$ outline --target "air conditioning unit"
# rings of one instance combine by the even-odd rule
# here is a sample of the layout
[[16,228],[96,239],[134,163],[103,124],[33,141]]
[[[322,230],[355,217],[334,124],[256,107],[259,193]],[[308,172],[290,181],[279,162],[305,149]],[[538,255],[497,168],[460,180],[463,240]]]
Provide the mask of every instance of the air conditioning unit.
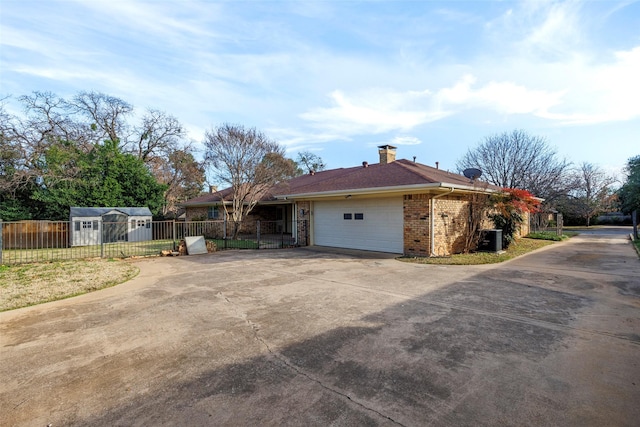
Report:
[[503,248],[502,247],[502,229],[487,229],[485,230],[481,230],[480,238],[478,246],[478,251],[495,252],[501,252]]

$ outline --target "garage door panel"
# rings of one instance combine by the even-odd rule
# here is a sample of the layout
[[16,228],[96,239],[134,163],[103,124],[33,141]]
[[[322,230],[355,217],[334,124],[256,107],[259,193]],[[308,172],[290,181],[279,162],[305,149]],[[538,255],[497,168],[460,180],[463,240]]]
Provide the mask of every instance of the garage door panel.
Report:
[[[316,245],[399,253],[403,253],[403,211],[401,198],[387,198],[383,199],[374,199],[315,202],[314,207],[314,240]],[[363,220],[354,219],[355,214],[363,214]],[[348,220],[343,219],[345,213],[351,214],[352,219]]]

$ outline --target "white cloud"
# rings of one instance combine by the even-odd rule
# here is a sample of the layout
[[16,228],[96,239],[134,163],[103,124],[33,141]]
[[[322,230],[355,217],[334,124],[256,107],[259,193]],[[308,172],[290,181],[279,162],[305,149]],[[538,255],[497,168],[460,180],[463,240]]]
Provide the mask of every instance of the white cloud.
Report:
[[196,2],[185,2],[175,3],[171,2],[129,1],[92,1],[76,0],[78,10],[86,9],[92,12],[94,18],[112,24],[101,29],[105,31],[112,31],[116,34],[123,31],[148,34],[169,43],[173,43],[179,39],[183,42],[186,37],[197,37],[201,38],[216,37],[226,38],[212,30],[215,26],[205,24],[205,20],[219,20],[222,16],[222,7],[212,2],[200,4]]
[[[300,115],[302,119],[312,122],[316,127],[330,130],[336,133],[349,135],[360,134],[376,134],[394,131],[408,131],[422,125],[442,119],[469,109],[478,108],[492,110],[502,114],[532,114],[542,116],[547,115],[550,108],[561,103],[564,91],[555,92],[530,89],[512,82],[499,82],[491,81],[476,88],[477,78],[472,75],[466,75],[450,87],[439,89],[433,96],[429,90],[400,92],[376,90],[349,96],[340,91],[333,91],[330,96],[334,106],[316,108]],[[401,139],[396,144],[420,143],[413,139]]]
[[377,90],[357,96],[350,97],[337,89],[329,95],[335,106],[323,108],[316,108],[299,116],[303,119],[312,122],[318,127],[330,129],[339,134],[375,134],[398,130],[406,131],[422,124],[438,120],[448,115],[448,112],[436,109],[419,108],[419,105],[430,99],[429,91],[417,92],[412,91],[404,92],[385,91]]
[[418,145],[422,143],[422,142],[419,138],[412,136],[397,136],[392,139],[392,140],[390,144],[395,146],[396,145]]
[[519,54],[532,55],[538,57],[550,57],[558,59],[574,51],[583,43],[584,34],[580,11],[582,7],[582,2],[572,0],[560,2],[552,0],[527,0],[516,4],[494,20],[490,21],[486,25],[489,34],[497,41],[500,46],[510,49],[513,54]]
[[640,46],[624,51],[614,52],[614,60],[609,63],[592,64],[585,61],[575,64],[567,64],[567,69],[579,69],[581,73],[572,73],[566,83],[570,89],[565,97],[567,101],[539,116],[552,120],[571,125],[580,124],[594,124],[608,122],[633,120],[640,118],[640,85],[638,81],[640,74]]
[[451,88],[445,88],[438,91],[437,96],[443,104],[456,104],[466,108],[480,107],[494,110],[502,114],[524,114],[531,113],[536,114],[545,112],[551,107],[560,103],[564,92],[552,92],[541,90],[533,90],[511,82],[498,82],[492,81],[476,89],[472,88],[478,79],[471,75],[466,75]]
[[345,136],[333,133],[305,132],[297,129],[289,128],[282,128],[273,127],[269,128],[266,128],[265,133],[276,140],[280,144],[286,147],[287,152],[294,152],[304,150],[317,150],[319,144],[336,141],[347,141],[350,139]]

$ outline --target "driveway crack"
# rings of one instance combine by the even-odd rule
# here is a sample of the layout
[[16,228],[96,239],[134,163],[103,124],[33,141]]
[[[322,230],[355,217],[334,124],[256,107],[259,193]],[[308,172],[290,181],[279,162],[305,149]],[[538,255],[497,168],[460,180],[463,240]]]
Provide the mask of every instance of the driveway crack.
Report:
[[265,339],[259,335],[260,326],[248,319],[246,312],[240,310],[238,306],[226,296],[219,294],[225,301],[233,306],[235,311],[245,322],[251,329],[254,339],[263,345],[269,354],[284,366],[299,375],[316,384],[327,391],[351,402],[355,405],[363,409],[389,421],[396,425],[405,427],[403,424],[375,409],[366,405],[358,400],[354,400],[350,395],[336,388],[326,384],[322,381],[309,374],[294,364],[284,356],[278,352],[273,350]]

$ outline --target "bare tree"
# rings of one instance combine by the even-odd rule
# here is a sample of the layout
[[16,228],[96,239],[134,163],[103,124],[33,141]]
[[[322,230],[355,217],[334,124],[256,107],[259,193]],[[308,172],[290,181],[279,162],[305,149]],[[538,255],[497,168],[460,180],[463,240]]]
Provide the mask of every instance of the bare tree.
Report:
[[590,226],[591,218],[607,210],[611,207],[614,192],[612,186],[617,180],[613,177],[608,175],[595,164],[584,162],[572,172],[573,180],[575,187],[570,191],[568,196],[561,204],[561,209],[568,214],[580,218],[585,219],[587,226]]
[[146,162],[154,157],[161,156],[167,158],[169,154],[176,150],[180,143],[186,136],[186,132],[182,125],[177,118],[159,110],[149,109],[142,119],[141,125],[136,128],[136,135],[135,146],[132,150],[139,158]]
[[321,157],[309,151],[304,151],[298,153],[296,160],[298,166],[303,169],[302,173],[309,173],[312,171],[321,171],[326,169],[326,165]]
[[492,184],[506,188],[517,188],[527,190],[538,197],[544,198],[548,204],[561,195],[566,193],[569,187],[567,179],[570,163],[565,160],[558,159],[556,153],[548,144],[544,138],[530,135],[522,130],[515,130],[510,133],[504,133],[486,137],[482,143],[473,149],[469,149],[467,153],[457,162],[456,167],[461,171],[467,168],[478,168],[482,170],[484,179]]
[[468,253],[473,250],[477,249],[481,235],[481,230],[484,224],[488,221],[489,201],[489,195],[485,192],[489,184],[482,182],[474,181],[474,187],[477,191],[470,193],[468,200],[468,206],[469,210],[468,217],[468,226],[467,231],[464,236],[464,240],[463,253]]
[[[25,114],[22,118],[10,115],[2,108],[0,115],[0,126],[2,134],[2,170],[12,172],[3,174],[1,187],[5,190],[13,192],[19,188],[38,179],[46,178],[53,173],[46,168],[45,155],[52,146],[63,148],[63,144],[73,141],[78,137],[77,127],[74,121],[68,117],[66,109],[67,105],[65,101],[48,92],[35,92],[30,96],[23,96],[17,99],[23,104]],[[59,171],[63,173],[59,178],[64,179],[71,177],[77,172],[77,168],[70,166]]]
[[74,112],[83,115],[91,121],[90,125],[91,129],[98,132],[99,136],[121,144],[126,144],[128,136],[128,126],[126,120],[127,116],[131,114],[133,110],[132,106],[119,98],[96,92],[80,92],[69,105],[75,108]]
[[294,163],[284,157],[284,149],[265,135],[254,128],[247,129],[241,125],[224,124],[214,129],[206,132],[204,141],[205,149],[205,160],[212,169],[214,179],[218,182],[229,186],[228,191],[218,193],[221,197],[225,194],[231,194],[231,204],[230,208],[223,201],[222,205],[225,210],[226,216],[230,217],[234,225],[233,238],[237,238],[242,220],[250,213],[262,196],[274,185],[294,175],[295,171]]
[[205,181],[205,174],[204,167],[201,162],[196,161],[191,146],[187,145],[182,148],[176,149],[168,153],[167,157],[161,156],[153,157],[153,159],[146,161],[153,175],[161,183],[167,185],[167,189],[164,194],[164,202],[162,212],[163,217],[175,217],[178,212],[178,204],[191,198],[199,195]]

